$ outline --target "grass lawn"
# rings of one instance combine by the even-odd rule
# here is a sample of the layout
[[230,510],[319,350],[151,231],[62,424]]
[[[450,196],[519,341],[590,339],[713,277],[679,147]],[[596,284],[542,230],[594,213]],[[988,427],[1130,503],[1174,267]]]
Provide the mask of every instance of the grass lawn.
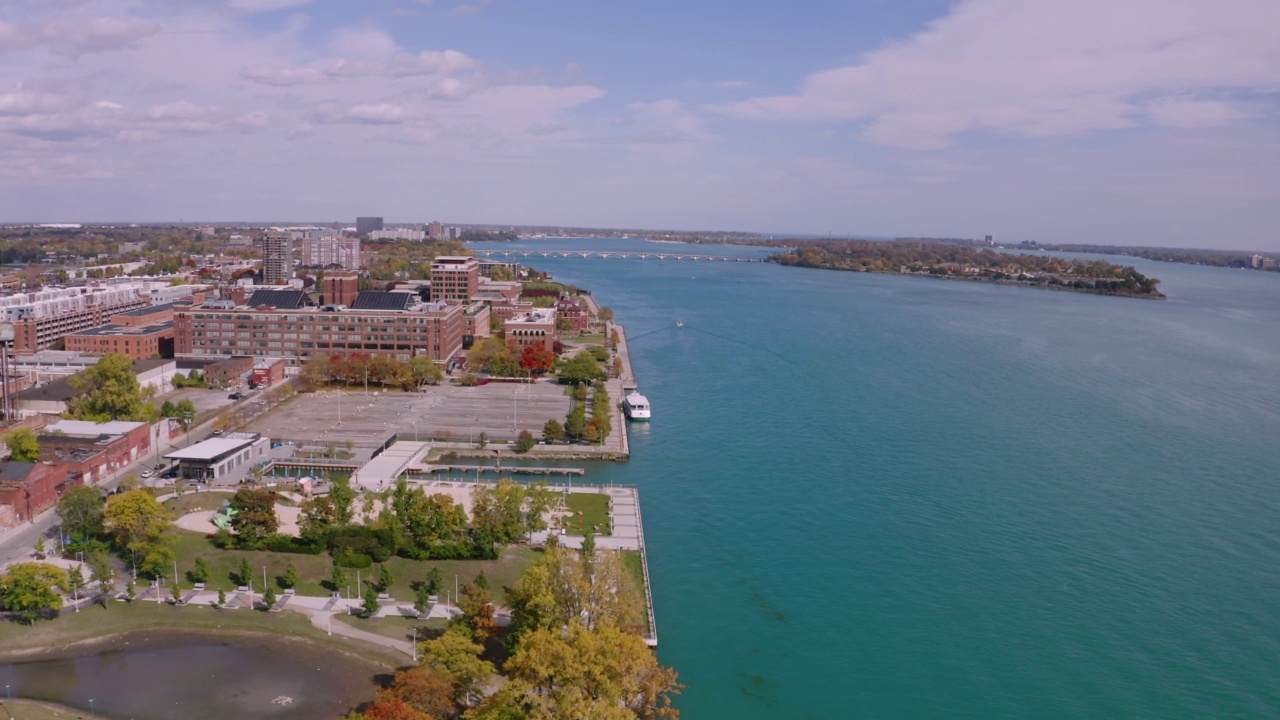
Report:
[[[608,523],[608,507],[609,499],[607,495],[588,493],[570,493],[567,497],[566,502],[567,508],[573,513],[572,517],[566,519],[569,534],[578,535],[584,534],[580,528],[598,528],[597,534],[610,534]],[[578,513],[582,513],[580,525]]]
[[644,590],[645,586],[642,555],[636,551],[625,551],[621,551],[623,561],[634,582],[634,587],[638,590],[640,603],[646,610],[644,622],[648,632],[653,632],[649,626],[649,620],[647,610],[647,597]]
[[[237,573],[242,557],[248,560],[255,587],[260,589],[264,565],[270,582],[276,583],[277,590],[284,587],[281,580],[290,562],[294,564],[299,578],[298,593],[308,595],[328,595],[330,590],[327,584],[332,574],[332,560],[327,554],[313,555],[264,551],[218,550],[201,534],[180,530],[174,530],[181,586],[188,589],[192,584],[185,574],[193,569],[197,558],[204,558],[210,569],[209,589],[232,589],[238,585],[231,578]],[[505,587],[513,584],[534,560],[538,552],[529,548],[511,547],[504,550],[498,560],[436,560],[418,561],[395,557],[388,560],[394,580],[389,592],[393,599],[411,601],[414,597],[412,585],[425,579],[431,567],[439,567],[451,591],[457,574],[459,584],[466,584],[483,571],[490,583],[490,594],[494,602],[502,602]],[[360,571],[360,580],[375,579],[380,567],[376,564],[371,568]],[[352,592],[356,592],[357,571],[346,569],[345,573]]]
[[96,604],[80,612],[62,613],[57,619],[37,621],[32,627],[12,622],[0,622],[0,661],[18,659],[12,654],[27,651],[57,651],[68,645],[121,633],[157,629],[208,631],[224,634],[236,632],[259,632],[307,638],[334,647],[343,648],[380,663],[402,664],[403,658],[397,652],[383,647],[339,636],[328,636],[323,629],[315,628],[304,614],[293,612],[269,613],[245,610],[220,610],[199,606],[175,608],[168,603],[137,602],[111,602],[106,609]]
[[173,512],[175,518],[194,512],[222,509],[224,501],[231,499],[234,494],[227,492],[199,491],[201,492],[190,492],[163,502],[164,506]]

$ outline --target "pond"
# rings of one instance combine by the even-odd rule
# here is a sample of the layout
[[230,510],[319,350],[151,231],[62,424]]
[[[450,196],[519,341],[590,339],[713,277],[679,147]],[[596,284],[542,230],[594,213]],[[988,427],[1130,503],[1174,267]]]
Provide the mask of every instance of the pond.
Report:
[[361,703],[374,699],[374,677],[384,668],[324,646],[297,639],[267,636],[239,636],[225,640],[192,634],[168,632],[142,632],[119,637],[107,649],[97,648],[83,655],[0,664],[0,684],[12,686],[13,696],[44,700],[87,710],[92,707],[98,717],[140,720],[183,720],[218,717],[322,720],[339,718]]

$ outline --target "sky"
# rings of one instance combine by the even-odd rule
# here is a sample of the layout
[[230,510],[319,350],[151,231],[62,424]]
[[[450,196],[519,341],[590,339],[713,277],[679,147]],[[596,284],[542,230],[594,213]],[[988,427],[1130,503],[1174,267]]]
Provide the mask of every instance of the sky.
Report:
[[0,222],[193,221],[344,221],[371,214],[399,223],[513,224],[887,236],[920,236],[1280,250],[1280,3],[1275,0],[810,0],[650,0],[629,3],[572,0],[0,0]]

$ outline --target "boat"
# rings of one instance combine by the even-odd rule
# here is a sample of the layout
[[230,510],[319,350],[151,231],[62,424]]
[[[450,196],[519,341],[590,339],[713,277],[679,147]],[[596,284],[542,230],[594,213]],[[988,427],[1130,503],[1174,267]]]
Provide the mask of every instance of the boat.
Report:
[[676,326],[679,327],[683,327],[684,325],[682,320],[677,320]]
[[650,421],[650,404],[646,397],[640,394],[633,388],[624,398],[622,404],[622,410],[628,419],[634,421]]

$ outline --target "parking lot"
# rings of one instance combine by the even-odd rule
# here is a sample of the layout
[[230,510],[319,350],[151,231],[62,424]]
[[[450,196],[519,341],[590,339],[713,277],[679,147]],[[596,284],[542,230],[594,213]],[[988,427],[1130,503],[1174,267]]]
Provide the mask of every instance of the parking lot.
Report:
[[480,387],[437,386],[418,392],[343,390],[324,390],[300,396],[249,423],[244,430],[279,439],[308,444],[343,443],[348,440],[360,445],[379,444],[396,432],[403,438],[474,441],[482,431],[493,441],[512,440],[524,428],[540,438],[544,422],[553,418],[563,422],[571,406],[565,386],[546,381],[534,383],[491,383]]
[[235,401],[228,399],[229,391],[225,390],[197,388],[181,388],[160,398],[159,402],[168,401],[176,404],[182,400],[187,399],[191,400],[198,415],[207,411],[216,410],[230,405]]

